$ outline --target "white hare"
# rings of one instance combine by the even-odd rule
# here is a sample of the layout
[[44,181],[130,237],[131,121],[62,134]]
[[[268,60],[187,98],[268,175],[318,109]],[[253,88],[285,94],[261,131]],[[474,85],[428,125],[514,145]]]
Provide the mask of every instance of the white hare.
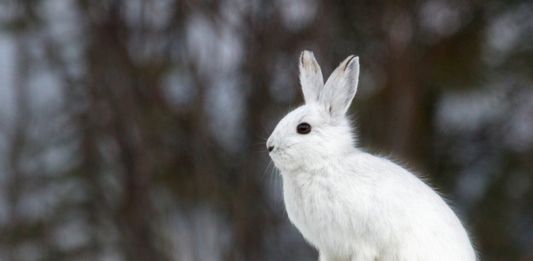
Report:
[[304,50],[300,59],[300,79],[306,104],[287,114],[279,123],[267,141],[267,147],[276,166],[281,172],[285,205],[290,220],[299,230],[307,241],[318,249],[320,261],[476,261],[476,255],[467,233],[456,215],[439,195],[421,180],[405,169],[386,159],[366,153],[356,148],[349,118],[345,115],[357,90],[359,71],[358,57],[350,56],[339,65],[324,85],[321,70],[312,53]]

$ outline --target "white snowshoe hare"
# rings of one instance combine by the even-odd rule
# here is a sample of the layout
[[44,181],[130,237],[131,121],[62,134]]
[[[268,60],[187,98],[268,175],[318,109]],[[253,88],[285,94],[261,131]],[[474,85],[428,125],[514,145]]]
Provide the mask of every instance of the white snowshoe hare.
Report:
[[321,70],[311,51],[304,51],[300,58],[300,79],[305,100],[305,104],[286,115],[278,124],[266,144],[274,164],[281,172],[285,205],[290,220],[299,230],[307,241],[319,250],[319,261],[476,261],[476,255],[467,233],[457,216],[437,193],[412,173],[387,159],[366,153],[356,148],[350,121],[346,114],[357,89],[359,73],[359,58],[351,55],[338,66],[324,85]]

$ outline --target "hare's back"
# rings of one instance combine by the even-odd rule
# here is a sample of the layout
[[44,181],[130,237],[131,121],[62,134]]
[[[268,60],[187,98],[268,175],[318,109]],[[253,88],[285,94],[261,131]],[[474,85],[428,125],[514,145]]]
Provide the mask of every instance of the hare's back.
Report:
[[404,168],[387,159],[364,153],[354,157],[352,167],[355,179],[359,179],[370,183],[373,190],[368,198],[373,199],[374,213],[369,215],[368,220],[374,220],[375,225],[383,227],[376,227],[376,233],[388,232],[389,238],[385,244],[390,244],[396,246],[407,254],[411,253],[413,258],[426,258],[423,260],[475,260],[475,254],[467,233],[458,217],[439,194],[419,178]]

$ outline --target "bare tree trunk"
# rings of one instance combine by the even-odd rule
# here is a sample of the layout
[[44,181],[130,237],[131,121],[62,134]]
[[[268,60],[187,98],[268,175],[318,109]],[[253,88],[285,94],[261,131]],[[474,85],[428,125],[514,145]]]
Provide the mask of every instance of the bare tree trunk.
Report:
[[153,224],[155,215],[152,200],[153,152],[149,144],[141,122],[142,115],[137,104],[138,98],[134,91],[140,87],[139,77],[135,68],[131,62],[125,45],[128,35],[127,27],[124,23],[122,15],[122,5],[120,1],[115,1],[106,13],[106,19],[102,21],[91,21],[89,29],[94,37],[92,52],[88,53],[89,67],[93,80],[89,86],[95,93],[102,93],[103,103],[110,113],[111,129],[107,130],[117,143],[119,151],[119,165],[123,171],[123,191],[120,210],[116,219],[117,225],[121,234],[124,254],[128,260],[164,260],[163,256],[159,253],[154,244],[158,240],[155,237]]
[[29,57],[27,42],[23,35],[16,36],[16,58],[17,64],[14,85],[14,90],[16,106],[15,119],[11,136],[9,154],[10,174],[8,187],[8,202],[10,225],[11,231],[7,235],[8,255],[10,260],[16,261],[18,258],[15,252],[17,242],[8,238],[16,236],[18,229],[23,229],[25,224],[19,212],[19,201],[24,191],[24,182],[26,174],[23,168],[24,160],[24,153],[27,141],[27,134],[29,123],[31,116],[30,103],[30,99],[27,81],[30,68],[30,55]]

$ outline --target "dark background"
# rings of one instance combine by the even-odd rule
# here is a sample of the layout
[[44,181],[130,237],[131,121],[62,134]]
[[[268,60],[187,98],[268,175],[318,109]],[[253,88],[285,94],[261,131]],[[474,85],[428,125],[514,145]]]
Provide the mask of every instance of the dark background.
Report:
[[446,196],[468,226],[483,261],[533,261],[533,1],[460,0],[378,1],[246,0],[195,1],[163,0],[30,0],[24,1],[2,0],[0,10],[0,260],[252,260],[316,260],[317,255],[289,222],[282,202],[281,179],[271,165],[263,143],[279,119],[302,102],[297,69],[299,53],[305,49],[313,51],[326,77],[349,54],[359,55],[362,69],[359,90],[350,110],[357,124],[359,145],[369,151],[397,159],[401,164],[426,176],[430,183]]

